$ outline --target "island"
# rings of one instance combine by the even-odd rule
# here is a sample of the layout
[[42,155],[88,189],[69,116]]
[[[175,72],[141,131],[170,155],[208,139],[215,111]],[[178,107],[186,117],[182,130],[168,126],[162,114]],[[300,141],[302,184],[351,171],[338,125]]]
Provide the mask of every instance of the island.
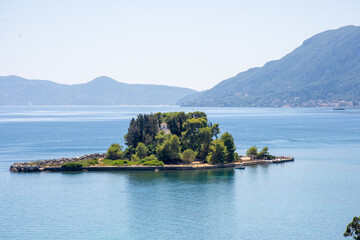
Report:
[[268,147],[264,147],[259,153],[257,147],[253,146],[248,149],[245,156],[239,155],[236,150],[234,139],[230,133],[226,132],[220,135],[220,128],[218,123],[214,124],[208,121],[207,116],[204,112],[197,111],[188,113],[182,112],[172,112],[164,113],[160,112],[153,114],[139,114],[136,119],[132,118],[130,122],[127,134],[124,137],[126,148],[117,143],[113,143],[108,149],[106,153],[98,153],[90,154],[79,157],[15,163],[10,166],[10,171],[15,172],[39,172],[44,171],[48,172],[71,171],[126,171],[136,170],[140,171],[181,170],[195,170],[221,168],[230,168],[260,164],[275,163],[294,161],[294,157],[275,157],[268,152]]

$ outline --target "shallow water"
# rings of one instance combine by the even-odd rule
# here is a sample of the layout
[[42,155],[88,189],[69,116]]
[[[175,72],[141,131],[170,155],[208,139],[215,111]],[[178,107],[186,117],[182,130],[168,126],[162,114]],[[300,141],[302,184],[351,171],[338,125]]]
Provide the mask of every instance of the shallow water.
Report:
[[[0,107],[0,239],[185,239],[343,239],[342,234],[353,217],[360,214],[360,158],[358,153],[360,149],[360,110],[335,111],[328,109],[217,108],[143,107],[122,106],[118,107]],[[249,167],[244,170],[229,169],[174,172],[113,172],[67,173],[9,173],[8,168],[14,162],[77,156],[87,153],[104,152],[112,142],[124,143],[123,136],[126,132],[130,119],[140,113],[181,110],[188,111],[202,110],[207,113],[210,121],[219,123],[222,131],[230,131],[234,137],[239,153],[243,154],[248,147],[255,144],[261,148],[268,145],[272,154],[294,156],[296,162]]]

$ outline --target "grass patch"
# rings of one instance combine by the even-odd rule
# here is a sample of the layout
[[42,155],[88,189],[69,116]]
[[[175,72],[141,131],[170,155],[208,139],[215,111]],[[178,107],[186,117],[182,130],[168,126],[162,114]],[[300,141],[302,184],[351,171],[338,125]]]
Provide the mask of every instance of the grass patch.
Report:
[[118,159],[120,160],[115,160],[110,163],[109,164],[109,165],[118,166],[128,166],[133,165],[136,163],[126,160],[122,160]]

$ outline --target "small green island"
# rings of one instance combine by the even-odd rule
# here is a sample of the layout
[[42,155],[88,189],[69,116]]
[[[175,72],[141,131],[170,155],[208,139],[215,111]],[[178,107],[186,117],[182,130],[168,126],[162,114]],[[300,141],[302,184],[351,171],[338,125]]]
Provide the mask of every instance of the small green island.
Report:
[[208,121],[207,116],[204,112],[197,111],[188,113],[182,112],[172,112],[164,113],[160,112],[153,114],[139,114],[136,119],[132,118],[130,122],[127,134],[124,136],[126,148],[115,142],[108,148],[107,153],[98,153],[86,155],[81,157],[36,161],[20,163],[15,163],[10,167],[10,171],[15,172],[58,171],[91,171],[114,170],[188,170],[201,169],[224,168],[270,163],[278,163],[282,162],[293,161],[295,158],[287,157],[275,157],[268,152],[268,147],[264,147],[260,152],[254,145],[248,149],[245,156],[240,156],[236,151],[234,139],[230,133],[226,132],[220,135],[220,128],[218,123],[212,123]]

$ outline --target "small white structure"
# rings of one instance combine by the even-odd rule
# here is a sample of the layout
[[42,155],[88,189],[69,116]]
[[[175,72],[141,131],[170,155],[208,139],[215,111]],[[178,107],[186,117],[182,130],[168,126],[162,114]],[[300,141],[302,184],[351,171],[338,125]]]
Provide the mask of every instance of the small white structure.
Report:
[[159,131],[163,131],[166,133],[164,134],[168,134],[171,133],[169,129],[167,128],[167,124],[166,123],[162,123],[161,122]]

